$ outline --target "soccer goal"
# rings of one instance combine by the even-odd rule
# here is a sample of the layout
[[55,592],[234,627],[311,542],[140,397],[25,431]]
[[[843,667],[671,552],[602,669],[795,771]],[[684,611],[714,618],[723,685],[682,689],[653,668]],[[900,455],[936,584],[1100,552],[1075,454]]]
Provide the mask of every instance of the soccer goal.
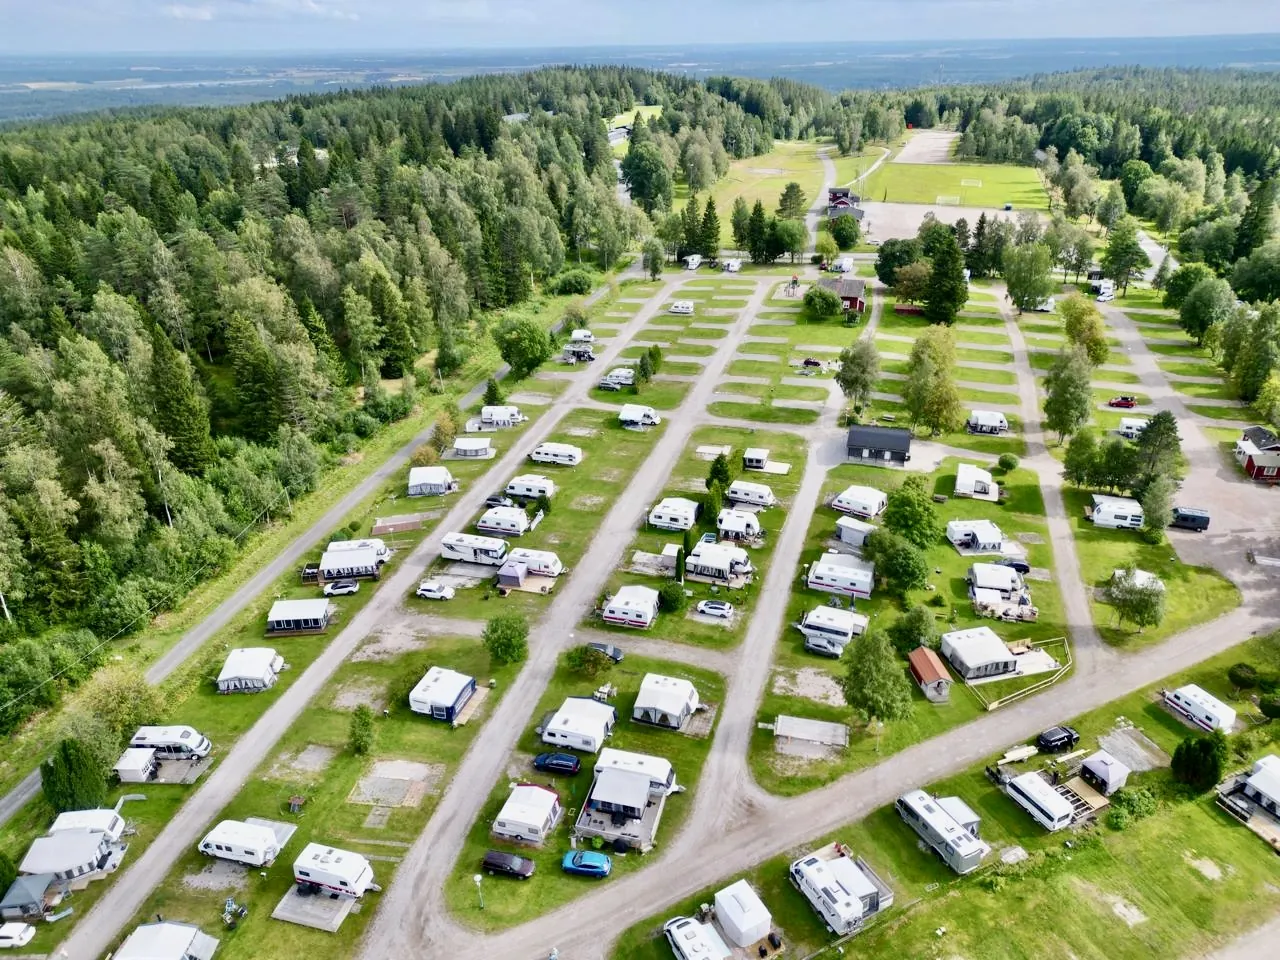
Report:
[[983,184],[981,179],[961,179],[960,186],[968,188],[981,188]]
[[960,197],[958,196],[938,195],[935,200],[936,205],[960,205]]

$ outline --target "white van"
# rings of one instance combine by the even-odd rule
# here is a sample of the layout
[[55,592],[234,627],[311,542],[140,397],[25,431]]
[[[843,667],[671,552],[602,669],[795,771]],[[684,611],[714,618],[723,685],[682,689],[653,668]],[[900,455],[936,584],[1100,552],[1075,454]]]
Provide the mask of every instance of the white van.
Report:
[[852,258],[848,257],[843,257],[836,260],[831,266],[832,272],[847,273],[852,273],[854,270],[854,262]]
[[1136,440],[1146,427],[1148,422],[1147,418],[1126,418],[1121,418],[1120,425],[1117,431],[1121,437],[1131,440]]
[[1053,312],[1056,307],[1056,297],[1050,296],[1032,307],[1033,312]]
[[554,442],[545,442],[540,444],[531,452],[530,457],[534,462],[543,463],[574,466],[580,464],[585,457],[581,448],[574,445]]
[[672,303],[668,309],[668,313],[682,315],[692,315],[694,312],[694,303],[690,300],[677,300]]
[[595,338],[592,332],[587,329],[573,329],[570,335],[570,342],[577,344],[590,344],[595,342]]
[[619,420],[623,426],[656,426],[662,423],[661,417],[652,407],[635,404],[625,404],[619,412]]
[[764,507],[772,507],[778,502],[769,486],[735,479],[726,492],[726,496],[730,501]]
[[691,254],[684,258],[685,260],[685,269],[692,271],[699,268],[703,261],[702,256],[697,254]]
[[556,492],[556,483],[543,475],[526,474],[517,476],[510,481],[505,489],[505,495],[532,499],[544,496],[551,499]]
[[742,259],[732,258],[723,261],[723,271],[731,273],[736,273],[741,272]]
[[156,758],[160,760],[175,759],[201,759],[207,756],[211,749],[211,742],[190,726],[145,726],[139,728],[130,741],[130,748],[151,749],[156,750]]
[[198,847],[199,852],[214,857],[255,867],[271,865],[280,852],[279,842],[274,830],[264,825],[226,819],[218,824],[203,838]]

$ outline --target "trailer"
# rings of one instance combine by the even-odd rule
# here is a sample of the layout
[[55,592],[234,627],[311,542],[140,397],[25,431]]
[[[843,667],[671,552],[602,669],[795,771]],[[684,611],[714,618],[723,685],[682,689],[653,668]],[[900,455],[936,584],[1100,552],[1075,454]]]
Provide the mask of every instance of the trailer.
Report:
[[805,638],[804,649],[817,654],[839,658],[848,644],[856,637],[864,633],[869,623],[869,617],[849,610],[827,606],[820,606],[808,612],[797,626]]
[[676,497],[668,497],[659,502],[648,514],[648,523],[659,529],[674,531],[682,531],[690,529],[694,526],[699,508],[699,504],[691,499]]
[[508,556],[509,560],[523,565],[529,575],[547,577],[559,577],[564,571],[564,567],[558,556],[554,552],[517,547],[510,550]]
[[584,456],[582,448],[570,444],[551,442],[540,443],[531,453],[529,458],[535,462],[562,465],[575,466],[583,462]]
[[772,507],[779,502],[768,485],[739,480],[735,480],[731,484],[725,494],[726,498],[732,502],[764,507]]
[[374,875],[369,861],[362,855],[314,842],[307,845],[294,863],[294,876],[298,887],[313,892],[326,894],[335,899],[347,898],[357,899],[374,886]]
[[483,532],[509,536],[520,536],[532,529],[528,515],[525,510],[517,507],[495,507],[487,510],[476,524],[477,529]]
[[1167,705],[1206,731],[1222,730],[1229,733],[1235,725],[1237,715],[1235,710],[1195,684],[1189,684],[1172,691],[1165,691],[1164,700]]
[[506,427],[514,426],[526,421],[527,417],[523,415],[518,407],[513,405],[493,405],[481,407],[481,421],[482,425],[489,428]]
[[887,503],[887,495],[878,489],[860,485],[852,485],[836,496],[831,503],[832,508],[840,512],[865,519],[877,516],[884,510]]
[[199,852],[212,857],[255,867],[269,866],[281,852],[279,842],[274,830],[264,825],[248,823],[234,820],[224,820],[216,825],[203,839],[198,846]]
[[508,552],[508,543],[502,539],[458,532],[451,532],[442,537],[441,550],[442,559],[464,562],[500,566],[506,561]]
[[507,496],[528,499],[536,499],[540,497],[545,497],[549,499],[555,495],[557,487],[554,481],[542,475],[528,474],[523,474],[515,477],[508,483],[504,491]]

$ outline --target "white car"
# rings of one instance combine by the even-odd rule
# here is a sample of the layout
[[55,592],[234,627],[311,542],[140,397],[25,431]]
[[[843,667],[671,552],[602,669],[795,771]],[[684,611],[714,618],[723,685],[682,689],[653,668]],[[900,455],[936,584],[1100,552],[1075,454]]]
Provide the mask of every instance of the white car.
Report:
[[1104,293],[1097,296],[1096,302],[1101,303],[1105,303],[1112,302],[1115,298],[1115,293]]
[[455,595],[455,588],[445,585],[433,580],[423,580],[415,592],[419,598],[437,600],[452,600]]
[[13,922],[0,925],[0,949],[22,947],[29,943],[35,936],[35,929],[31,924]]
[[734,608],[732,604],[726,601],[718,600],[705,600],[698,603],[696,609],[698,613],[707,616],[728,619],[732,617],[734,612]]
[[330,597],[351,595],[357,593],[359,589],[359,585],[358,581],[351,579],[343,579],[329,582],[324,586],[323,591],[324,595]]

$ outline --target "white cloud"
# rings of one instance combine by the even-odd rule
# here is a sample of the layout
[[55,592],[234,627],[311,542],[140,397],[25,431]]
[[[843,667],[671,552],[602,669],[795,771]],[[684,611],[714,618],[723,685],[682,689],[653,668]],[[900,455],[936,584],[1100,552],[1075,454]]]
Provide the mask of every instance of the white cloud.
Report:
[[162,12],[170,18],[178,20],[203,21],[210,21],[214,19],[214,9],[210,6],[193,6],[178,4],[172,4],[162,8]]

